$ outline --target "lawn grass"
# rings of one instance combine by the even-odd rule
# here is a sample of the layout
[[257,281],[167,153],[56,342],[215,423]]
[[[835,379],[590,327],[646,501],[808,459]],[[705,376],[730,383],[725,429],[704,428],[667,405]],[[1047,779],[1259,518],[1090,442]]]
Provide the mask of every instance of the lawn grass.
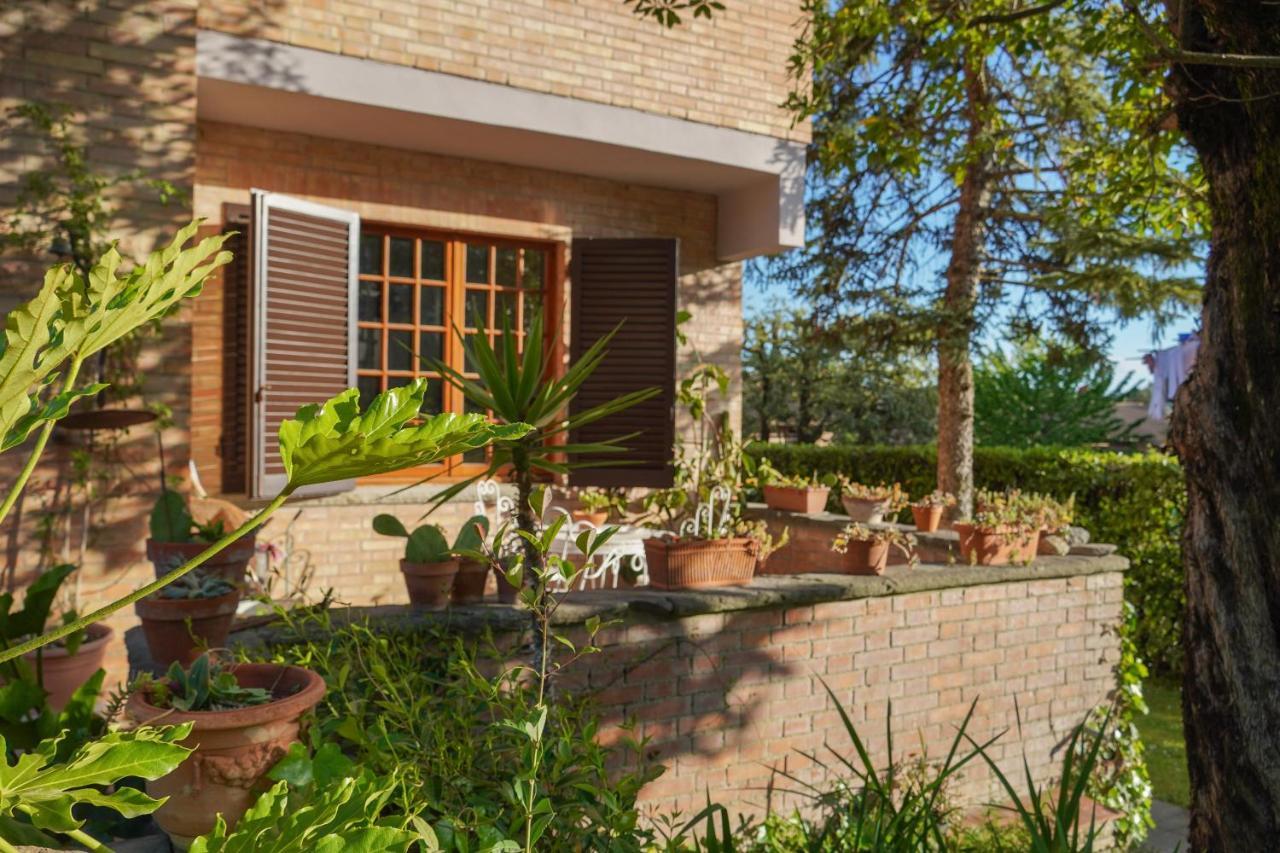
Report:
[[1146,680],[1143,689],[1151,713],[1138,716],[1137,723],[1143,742],[1155,799],[1185,807],[1189,806],[1189,783],[1183,734],[1180,686],[1174,679],[1153,679]]

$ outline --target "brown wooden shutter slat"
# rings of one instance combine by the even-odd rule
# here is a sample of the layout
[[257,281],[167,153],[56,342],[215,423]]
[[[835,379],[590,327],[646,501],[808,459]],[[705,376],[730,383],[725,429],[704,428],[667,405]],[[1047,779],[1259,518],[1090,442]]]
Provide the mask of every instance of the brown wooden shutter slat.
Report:
[[249,206],[227,204],[224,210],[224,231],[234,231],[223,246],[232,253],[232,261],[224,267],[223,280],[221,436],[219,450],[221,458],[221,492],[240,495],[247,491],[247,482],[250,403],[249,379],[250,363],[250,312],[252,264],[251,217]]
[[[676,285],[678,274],[678,241],[671,239],[581,239],[573,241],[571,267],[572,307],[571,354],[574,361],[597,340],[622,323],[597,370],[587,380],[571,405],[571,412],[585,411],[628,392],[655,386],[662,390],[658,395],[613,416],[582,427],[569,437],[572,443],[594,443],[638,433],[625,441],[627,453],[600,455],[591,467],[575,469],[569,477],[572,485],[667,487],[673,483]],[[626,458],[628,465],[612,464]]]
[[[353,320],[352,315],[359,218],[349,212],[270,193],[254,192],[254,217],[255,253],[253,345],[252,492],[257,497],[273,496],[285,483],[284,471],[278,450],[279,424],[304,404],[322,402],[355,384]],[[311,490],[307,493],[340,491],[355,485],[351,480]]]

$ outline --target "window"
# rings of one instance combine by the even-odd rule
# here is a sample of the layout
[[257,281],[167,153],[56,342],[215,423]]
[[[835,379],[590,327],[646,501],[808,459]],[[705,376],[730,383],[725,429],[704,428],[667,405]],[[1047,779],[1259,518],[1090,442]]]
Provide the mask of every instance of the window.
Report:
[[[470,410],[459,391],[445,385],[431,365],[434,359],[468,375],[475,375],[453,330],[457,328],[468,336],[484,333],[498,352],[512,344],[520,351],[532,321],[547,299],[553,253],[550,246],[408,230],[362,223],[359,253],[357,309],[357,381],[363,406],[381,391],[425,376],[430,378],[423,413]],[[432,468],[432,473],[473,474],[486,462],[486,450],[479,450]],[[503,328],[510,330],[510,339],[505,338]]]

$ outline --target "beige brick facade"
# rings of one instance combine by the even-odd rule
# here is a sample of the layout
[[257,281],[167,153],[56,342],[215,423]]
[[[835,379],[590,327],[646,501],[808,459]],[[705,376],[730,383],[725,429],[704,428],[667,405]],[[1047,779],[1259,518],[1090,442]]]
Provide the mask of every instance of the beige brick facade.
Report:
[[790,116],[780,108],[792,86],[786,67],[801,17],[798,0],[733,0],[712,20],[687,20],[681,28],[666,30],[651,20],[637,18],[622,0],[353,0],[287,0],[268,4],[247,0],[214,0],[200,4],[198,23],[201,28],[466,77],[779,137],[807,140],[808,124],[792,129]]

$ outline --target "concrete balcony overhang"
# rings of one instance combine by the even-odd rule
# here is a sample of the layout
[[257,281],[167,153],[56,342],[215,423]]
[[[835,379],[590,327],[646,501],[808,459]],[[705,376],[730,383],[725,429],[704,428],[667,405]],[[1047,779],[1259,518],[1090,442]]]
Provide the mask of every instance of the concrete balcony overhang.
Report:
[[803,245],[805,145],[766,136],[446,74],[204,30],[197,33],[198,115],[204,119],[586,175],[620,182],[712,194],[718,197],[718,256],[724,260],[737,260]]

